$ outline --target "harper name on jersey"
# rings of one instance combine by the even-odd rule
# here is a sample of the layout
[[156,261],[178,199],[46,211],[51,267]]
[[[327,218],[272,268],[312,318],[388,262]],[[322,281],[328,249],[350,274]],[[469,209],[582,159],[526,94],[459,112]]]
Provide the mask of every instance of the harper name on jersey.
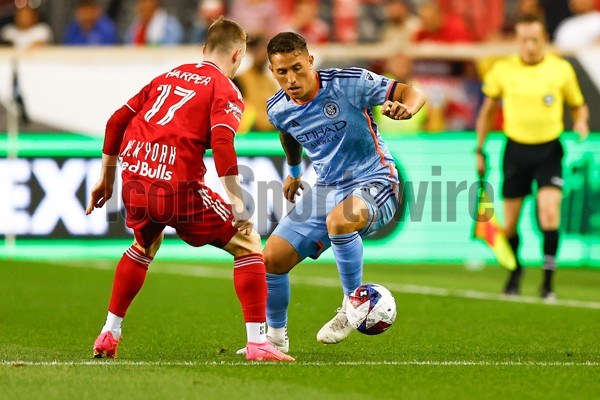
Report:
[[167,78],[176,77],[185,81],[190,82],[196,84],[202,84],[206,86],[210,83],[212,77],[208,76],[199,75],[195,73],[181,71],[177,69],[168,72],[165,76]]
[[272,124],[282,132],[293,136],[304,148],[318,175],[317,185],[345,186],[370,181],[398,181],[397,173],[393,159],[379,133],[371,112],[372,107],[383,104],[387,99],[392,99],[397,82],[388,78],[360,68],[330,69],[316,71],[319,82],[319,88],[314,98],[306,103],[299,103],[289,97],[283,90],[279,90],[267,103],[267,113]]

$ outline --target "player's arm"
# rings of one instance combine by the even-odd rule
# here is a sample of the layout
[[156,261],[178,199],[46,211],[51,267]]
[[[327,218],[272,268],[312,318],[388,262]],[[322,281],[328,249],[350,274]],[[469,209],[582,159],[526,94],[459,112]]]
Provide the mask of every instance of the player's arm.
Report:
[[571,107],[570,109],[573,122],[573,130],[579,134],[579,139],[584,140],[589,134],[589,122],[588,124],[589,116],[589,108],[585,103],[578,107]]
[[486,96],[478,114],[476,125],[477,142],[475,151],[476,155],[476,162],[478,175],[482,177],[486,174],[486,154],[484,151],[484,144],[491,128],[499,105],[500,100]]
[[300,190],[304,189],[301,179],[302,175],[301,167],[302,151],[302,145],[296,141],[294,137],[286,133],[280,132],[280,140],[285,153],[289,169],[289,173],[284,182],[283,190],[284,196],[287,200],[293,203],[295,202],[295,197],[300,195]]
[[98,181],[91,191],[89,203],[86,210],[86,214],[90,214],[94,208],[100,208],[112,197],[114,181],[116,172],[118,156],[126,128],[130,121],[136,114],[129,106],[125,105],[115,112],[109,119],[106,126],[105,136],[103,149],[101,173]]
[[250,218],[251,217],[245,206],[243,198],[243,193],[238,176],[238,170],[237,157],[234,146],[234,132],[229,128],[221,125],[213,127],[211,137],[211,146],[217,172],[222,184],[225,189],[232,208],[234,219],[234,226],[241,232],[247,235],[251,233],[253,224]]
[[396,82],[391,97],[386,100],[382,106],[381,113],[391,119],[400,120],[410,119],[414,115],[422,108],[426,101],[426,97],[422,91],[404,83]]

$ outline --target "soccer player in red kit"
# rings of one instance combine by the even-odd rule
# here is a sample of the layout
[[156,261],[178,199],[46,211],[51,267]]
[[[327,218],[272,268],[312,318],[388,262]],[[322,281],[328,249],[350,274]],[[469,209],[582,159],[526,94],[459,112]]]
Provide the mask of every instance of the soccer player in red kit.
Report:
[[[234,286],[242,307],[247,331],[247,360],[294,361],[267,341],[265,333],[265,315],[267,292],[265,273],[259,234],[253,230],[249,214],[245,208],[238,178],[237,159],[233,142],[244,107],[242,96],[230,79],[234,76],[245,54],[247,35],[237,23],[220,17],[209,28],[203,50],[205,60],[198,64],[185,64],[157,77],[111,116],[107,123],[103,152],[101,177],[93,189],[87,213],[103,206],[112,195],[117,159],[121,160],[123,185],[122,196],[127,214],[126,223],[135,233],[134,243],[123,255],[117,266],[106,322],[93,346],[94,358],[116,358],[118,344],[121,337],[121,324],[129,306],[143,285],[148,267],[161,244],[165,226],[172,226],[186,243],[198,247],[209,243],[234,255]],[[207,148],[212,148],[217,171],[225,188],[231,204],[226,202],[202,183],[206,168],[203,162],[203,156]]]

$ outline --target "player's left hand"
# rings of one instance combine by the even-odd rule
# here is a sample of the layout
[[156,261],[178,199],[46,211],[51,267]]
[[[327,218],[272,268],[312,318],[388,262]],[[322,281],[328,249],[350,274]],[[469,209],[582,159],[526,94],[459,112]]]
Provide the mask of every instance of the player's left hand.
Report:
[[252,231],[253,225],[250,214],[245,207],[241,207],[244,209],[241,211],[237,210],[236,207],[232,207],[233,217],[234,219],[233,223],[234,227],[238,229],[238,231],[245,235],[250,235]]
[[296,196],[300,196],[301,192],[304,188],[301,177],[296,178],[292,178],[289,174],[284,181],[283,189],[284,197],[292,203],[295,203]]
[[580,122],[576,122],[573,126],[573,130],[579,134],[579,140],[582,141],[586,139],[588,137],[589,133],[589,126],[586,121],[582,121]]
[[90,196],[90,200],[88,205],[86,209],[86,215],[89,215],[96,208],[100,208],[112,197],[113,191],[113,184],[111,181],[110,183],[105,179],[101,178],[96,184],[91,191]]
[[392,119],[397,120],[404,120],[412,118],[413,113],[408,106],[402,103],[395,101],[386,100],[382,106],[381,113],[386,116]]

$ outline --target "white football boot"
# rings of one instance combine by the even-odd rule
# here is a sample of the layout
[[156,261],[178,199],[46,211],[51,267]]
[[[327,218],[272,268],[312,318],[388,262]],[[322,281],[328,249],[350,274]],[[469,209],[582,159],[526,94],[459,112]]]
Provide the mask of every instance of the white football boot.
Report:
[[346,314],[346,309],[348,301],[348,296],[344,296],[342,307],[338,308],[336,316],[326,323],[319,331],[316,337],[318,341],[324,344],[335,344],[340,342],[347,338],[353,330],[352,326],[349,323]]

